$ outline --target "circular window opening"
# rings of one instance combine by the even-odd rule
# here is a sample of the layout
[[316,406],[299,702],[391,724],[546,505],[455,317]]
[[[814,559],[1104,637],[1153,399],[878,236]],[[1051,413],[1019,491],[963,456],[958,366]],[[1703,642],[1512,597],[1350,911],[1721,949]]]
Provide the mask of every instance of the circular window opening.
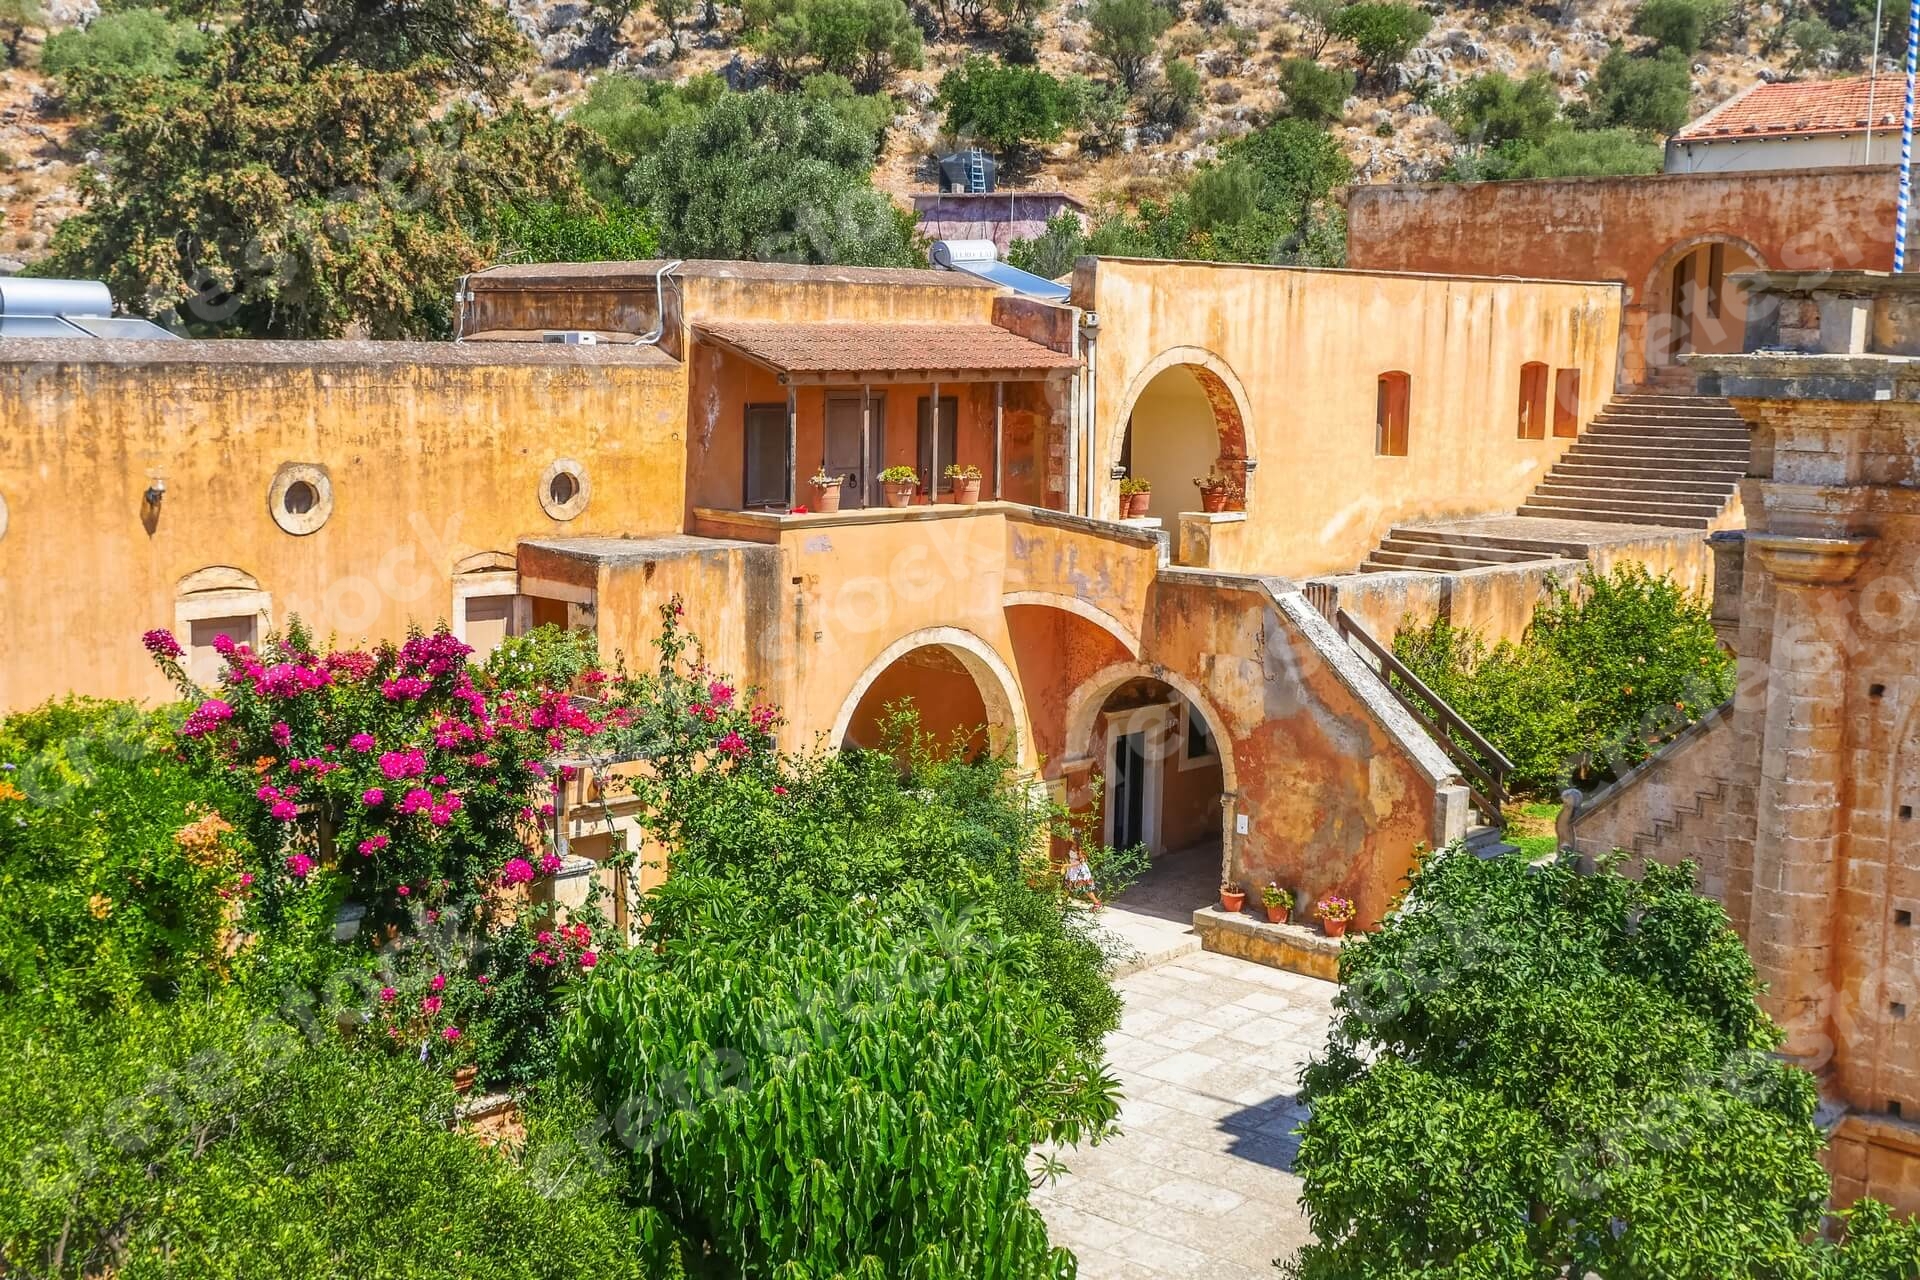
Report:
[[540,505],[549,517],[563,521],[574,519],[584,511],[590,501],[591,483],[585,468],[575,459],[560,458],[554,460],[541,474],[536,492]]
[[305,480],[298,480],[291,484],[284,495],[282,503],[284,510],[291,515],[300,516],[308,514],[319,501],[317,490]]
[[553,476],[549,483],[548,490],[552,503],[558,506],[564,506],[572,502],[579,493],[579,483],[572,474],[562,472]]

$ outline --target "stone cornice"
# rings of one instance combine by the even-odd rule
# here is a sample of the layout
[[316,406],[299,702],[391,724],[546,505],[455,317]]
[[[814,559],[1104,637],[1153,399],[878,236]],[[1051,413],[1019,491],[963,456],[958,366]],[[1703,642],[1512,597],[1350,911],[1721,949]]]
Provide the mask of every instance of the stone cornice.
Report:
[[1748,532],[1746,546],[1758,556],[1763,568],[1777,580],[1804,585],[1840,585],[1849,581],[1857,572],[1872,541],[1869,537],[1827,538]]

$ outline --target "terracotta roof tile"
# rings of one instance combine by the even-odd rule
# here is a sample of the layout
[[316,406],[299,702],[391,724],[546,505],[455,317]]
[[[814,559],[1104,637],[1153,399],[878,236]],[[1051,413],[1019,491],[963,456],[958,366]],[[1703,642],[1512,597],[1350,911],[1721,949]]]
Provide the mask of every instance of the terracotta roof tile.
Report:
[[1885,76],[1873,81],[1866,77],[1830,81],[1760,84],[1726,101],[1674,135],[1677,141],[1709,141],[1723,139],[1864,132],[1871,112],[1875,130],[1900,127],[1904,87],[1900,76]]
[[800,375],[874,374],[914,372],[961,374],[1012,371],[1040,373],[1077,368],[1080,361],[989,323],[899,324],[833,322],[699,324],[697,334],[781,371]]

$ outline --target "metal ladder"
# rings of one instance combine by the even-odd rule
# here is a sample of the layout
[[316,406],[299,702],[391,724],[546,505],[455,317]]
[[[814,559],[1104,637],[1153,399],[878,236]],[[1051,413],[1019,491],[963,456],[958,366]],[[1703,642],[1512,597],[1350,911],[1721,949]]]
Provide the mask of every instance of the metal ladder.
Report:
[[984,155],[977,147],[969,150],[968,167],[968,193],[982,193],[987,189]]

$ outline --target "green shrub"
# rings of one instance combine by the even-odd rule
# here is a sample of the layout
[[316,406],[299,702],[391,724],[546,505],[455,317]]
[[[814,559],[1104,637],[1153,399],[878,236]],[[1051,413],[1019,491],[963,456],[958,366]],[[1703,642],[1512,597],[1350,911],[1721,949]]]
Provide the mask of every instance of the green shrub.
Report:
[[774,79],[792,83],[801,64],[810,62],[819,70],[842,75],[870,93],[880,90],[898,69],[920,67],[923,54],[923,35],[902,0],[754,0],[746,9],[747,42],[767,59]]
[[1644,0],[1634,17],[1633,31],[1652,39],[1658,48],[1676,50],[1685,55],[1693,54],[1725,28],[1730,18],[1730,6],[1726,0]]
[[181,73],[183,66],[203,56],[208,40],[191,21],[173,20],[156,9],[132,8],[106,11],[84,28],[73,28],[51,34],[42,49],[40,63],[42,70],[61,77],[68,95],[84,99],[93,95],[88,86],[95,81],[109,83],[149,77],[171,77]]
[[973,55],[941,77],[939,104],[945,108],[945,126],[950,133],[975,138],[1000,151],[1019,152],[1038,144],[1055,141],[1079,120],[1080,102],[1075,86],[1035,68],[1003,65],[988,57]]
[[1095,55],[1107,62],[1129,95],[1139,88],[1157,51],[1159,39],[1174,19],[1167,9],[1153,0],[1095,0],[1086,13],[1092,29],[1091,48]]
[[1437,105],[1439,114],[1471,145],[1494,147],[1509,143],[1536,146],[1544,141],[1559,115],[1559,97],[1548,76],[1539,73],[1520,81],[1495,71],[1472,78],[1443,96]]
[[1098,1136],[1116,1114],[1115,1087],[1045,999],[1028,950],[999,929],[991,912],[955,910],[909,891],[768,919],[751,888],[678,875],[657,895],[679,931],[663,939],[662,952],[636,948],[608,966],[580,1003],[570,1042],[576,1064],[632,1155],[634,1191],[646,1206],[655,1243],[683,1242],[732,1277],[918,1275],[933,1280],[1056,1276],[1067,1263],[1029,1200],[1028,1146]]
[[1191,63],[1178,59],[1168,59],[1164,64],[1161,75],[1155,79],[1145,97],[1143,104],[1148,121],[1174,128],[1183,128],[1193,122],[1200,93],[1200,81],[1198,73]]
[[1531,865],[1524,856],[1482,860],[1457,847],[1423,859],[1409,882],[1406,907],[1343,956],[1327,1053],[1304,1071],[1300,1102],[1309,1109],[1295,1166],[1316,1240],[1290,1266],[1298,1280],[1370,1275],[1766,1278],[1913,1275],[1920,1266],[1920,1224],[1892,1225],[1877,1205],[1860,1209],[1844,1253],[1818,1238],[1830,1181],[1821,1166],[1814,1077],[1771,1056],[1780,1035],[1757,1005],[1753,967],[1719,903],[1697,893],[1692,866],[1646,865],[1643,878],[1578,874],[1570,863]]
[[1016,238],[1010,242],[1007,261],[1013,266],[1054,280],[1072,272],[1077,261],[1087,250],[1086,235],[1080,216],[1069,210],[1057,214],[1048,220],[1041,235],[1031,238]]
[[623,204],[622,183],[626,170],[635,160],[656,150],[673,127],[693,124],[711,104],[728,92],[724,81],[712,74],[694,76],[679,84],[622,74],[607,74],[595,80],[583,101],[570,112],[569,119],[597,136],[613,154],[586,166],[587,185],[603,204]]
[[1403,630],[1395,639],[1395,651],[1415,674],[1514,762],[1511,786],[1523,791],[1546,791],[1565,781],[1613,776],[1641,761],[1676,731],[1721,704],[1733,691],[1734,663],[1718,646],[1707,605],[1665,577],[1656,577],[1635,562],[1602,576],[1588,570],[1572,588],[1558,583],[1538,607],[1524,641],[1487,646],[1480,637],[1438,621],[1425,628]]
[[1295,118],[1317,123],[1331,122],[1344,116],[1346,100],[1353,94],[1356,79],[1351,71],[1325,67],[1310,59],[1292,58],[1282,63],[1280,69],[1280,87],[1286,98],[1286,113]]
[[551,203],[503,206],[493,229],[501,245],[501,260],[529,263],[650,260],[658,251],[658,235],[644,212],[622,204],[577,208]]
[[221,814],[237,815],[237,797],[218,783],[205,781],[176,757],[173,734],[177,717],[124,704],[71,699],[0,720],[0,999],[32,995],[91,1010],[125,1005],[142,995],[162,995],[216,963],[229,896],[240,892],[246,843]]
[[1602,62],[1587,87],[1587,123],[1595,127],[1623,127],[1666,136],[1678,130],[1689,119],[1691,96],[1691,72],[1686,56],[1676,49],[1665,49],[1650,57],[1639,57],[1617,48]]
[[1335,35],[1334,24],[1339,13],[1348,6],[1351,0],[1295,0],[1291,7],[1295,21],[1299,24],[1303,34],[1303,52],[1308,59],[1317,60]]
[[1433,17],[1424,10],[1396,0],[1363,0],[1341,9],[1329,22],[1329,30],[1335,36],[1353,43],[1365,66],[1376,79],[1382,79],[1400,64],[1432,28]]
[[455,1101],[446,1075],[405,1057],[355,1050],[326,1023],[303,1027],[249,1009],[229,995],[146,1008],[98,1023],[41,1016],[19,1005],[0,1017],[0,1173],[0,1257],[8,1273],[62,1278],[113,1274],[124,1280],[248,1280],[267,1266],[290,1275],[424,1280],[457,1277],[551,1280],[641,1276],[614,1178],[594,1158],[595,1129],[584,1105],[558,1094],[530,1112],[526,1150],[489,1149],[448,1128]]

